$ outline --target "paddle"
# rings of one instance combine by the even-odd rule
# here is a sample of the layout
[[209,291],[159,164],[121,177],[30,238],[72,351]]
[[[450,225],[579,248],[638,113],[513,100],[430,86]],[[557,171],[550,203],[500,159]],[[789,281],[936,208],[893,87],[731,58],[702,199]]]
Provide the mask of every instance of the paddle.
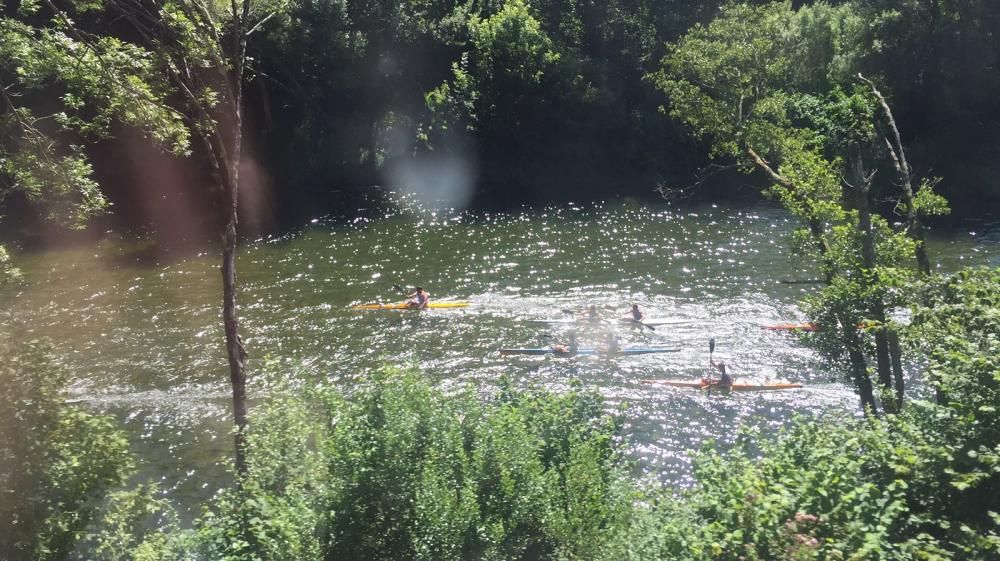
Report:
[[714,374],[714,370],[713,356],[715,345],[715,339],[711,337],[709,342],[710,354],[710,361],[709,378],[711,379],[712,375]]
[[623,318],[622,321],[628,323],[632,323],[649,329],[653,331],[657,331],[656,330],[655,326],[644,323],[640,320],[629,318]]
[[[650,325],[642,322],[642,321],[629,318],[622,318],[621,321],[627,323],[633,323],[649,329],[656,332],[655,326]],[[568,309],[561,309],[560,311],[565,314],[576,315],[575,311]],[[588,319],[584,319],[583,322],[593,321]],[[597,321],[592,323],[598,323]]]
[[711,337],[709,342],[710,356],[710,366],[708,375],[708,379],[709,385],[705,388],[708,392],[711,396],[712,389],[716,384],[711,382],[714,375],[714,365],[713,356],[715,345],[715,339]]

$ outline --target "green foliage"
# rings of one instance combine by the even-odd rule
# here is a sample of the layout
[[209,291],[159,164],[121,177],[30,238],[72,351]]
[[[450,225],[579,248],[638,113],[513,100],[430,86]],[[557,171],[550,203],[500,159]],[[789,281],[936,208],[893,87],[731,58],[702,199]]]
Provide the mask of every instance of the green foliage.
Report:
[[[974,503],[986,499],[990,510],[1000,513],[1000,505],[996,499],[1000,494],[1000,371],[996,359],[1000,346],[1000,269],[976,269],[930,280],[923,289],[908,333],[912,346],[930,358],[927,377],[939,394],[939,400],[947,406],[948,416],[941,420],[947,424],[960,423],[953,434],[955,463],[950,472],[953,485],[966,492],[969,500]],[[987,509],[981,507],[968,509],[982,517]]]
[[453,64],[452,71],[453,76],[451,80],[426,93],[424,97],[431,121],[417,130],[417,139],[428,148],[433,149],[438,140],[457,131],[469,133],[473,131],[477,120],[476,103],[478,96],[475,80],[469,72],[468,56],[464,54],[460,61]]
[[78,550],[87,551],[87,558],[96,561],[180,561],[196,558],[191,554],[194,550],[193,534],[180,529],[176,514],[167,500],[157,497],[159,490],[153,485],[144,485],[133,489],[113,492],[108,497],[97,522],[92,527],[95,531],[88,534]]
[[487,17],[471,16],[469,20],[470,52],[462,55],[460,62],[453,64],[451,79],[425,95],[425,101],[432,120],[420,134],[429,139],[429,134],[442,134],[462,121],[470,129],[477,124],[491,126],[507,121],[516,123],[522,117],[526,105],[534,104],[541,93],[543,81],[560,58],[551,40],[545,33],[525,2],[521,0],[510,0],[496,13]]
[[786,32],[793,13],[788,2],[777,2],[760,5],[733,2],[723,7],[718,16],[706,25],[696,25],[674,44],[662,61],[662,69],[651,76],[654,82],[668,97],[670,115],[687,125],[695,135],[711,141],[713,157],[742,158],[748,145],[766,153],[776,126],[782,128],[788,124],[787,109],[789,98],[784,92],[796,90],[796,49],[807,37],[797,37]]
[[600,397],[576,390],[562,395],[507,390],[494,402],[480,403],[471,395],[445,395],[413,372],[387,370],[376,373],[370,383],[346,396],[331,388],[311,390],[307,400],[289,399],[274,403],[252,426],[249,475],[240,489],[224,493],[202,520],[198,540],[208,557],[216,559],[438,559],[599,558],[623,545],[628,522],[633,519],[633,489],[622,469],[613,438],[616,424],[603,413]]
[[[734,449],[722,454],[709,445],[695,463],[697,486],[679,498],[682,503],[664,511],[663,524],[675,527],[664,539],[678,559],[760,559],[973,560],[992,559],[1000,555],[1000,423],[996,406],[1000,399],[1000,373],[995,358],[1000,349],[1000,269],[978,269],[928,280],[921,289],[911,325],[904,332],[912,348],[929,355],[928,381],[942,393],[938,404],[917,401],[902,413],[883,419],[800,419],[774,441],[764,440],[755,432],[743,431]],[[838,279],[830,288],[835,291],[844,279]]]
[[934,192],[934,188],[940,182],[939,178],[922,180],[919,189],[914,195],[913,206],[920,216],[939,216],[949,214],[951,210],[947,199],[939,194]]
[[179,154],[187,151],[188,133],[179,114],[166,104],[167,87],[150,54],[135,45],[110,36],[83,37],[65,13],[47,14],[40,19],[37,4],[25,4],[20,13],[24,21],[13,16],[0,17],[0,75],[3,81],[3,102],[0,121],[0,201],[14,192],[21,193],[30,201],[48,210],[50,220],[74,228],[82,228],[89,217],[107,211],[108,204],[94,179],[91,165],[81,145],[85,142],[108,137],[113,123],[119,123],[145,130],[151,140]]
[[22,275],[19,269],[13,265],[9,251],[4,246],[0,245],[0,287],[17,283],[21,280]]
[[70,553],[95,515],[105,491],[122,483],[133,467],[125,436],[109,418],[91,414],[82,409],[64,404],[62,390],[66,382],[66,373],[55,366],[47,356],[43,345],[4,334],[0,338],[0,439],[0,504],[0,558],[11,560],[62,560]]
[[982,546],[985,541],[965,532],[951,532],[941,517],[960,505],[949,504],[941,476],[950,459],[949,450],[911,419],[894,418],[889,421],[866,420],[812,421],[800,420],[775,441],[760,441],[755,433],[743,432],[737,447],[722,455],[708,448],[695,464],[699,485],[684,496],[692,513],[688,528],[688,558],[746,560],[791,559],[861,559],[872,560],[949,559],[980,559],[972,548]]

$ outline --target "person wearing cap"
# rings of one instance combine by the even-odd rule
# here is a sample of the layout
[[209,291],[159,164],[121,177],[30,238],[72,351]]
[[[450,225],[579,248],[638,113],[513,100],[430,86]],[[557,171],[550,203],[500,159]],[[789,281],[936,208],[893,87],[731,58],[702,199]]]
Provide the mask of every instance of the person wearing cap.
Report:
[[427,308],[429,301],[429,295],[423,288],[418,286],[415,291],[407,296],[409,299],[406,303],[407,307],[417,309],[423,309]]

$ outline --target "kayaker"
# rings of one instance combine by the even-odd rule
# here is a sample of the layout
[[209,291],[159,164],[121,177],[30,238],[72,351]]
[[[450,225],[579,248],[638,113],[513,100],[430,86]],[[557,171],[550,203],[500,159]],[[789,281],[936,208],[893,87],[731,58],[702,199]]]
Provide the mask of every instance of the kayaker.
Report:
[[610,356],[615,355],[620,352],[621,348],[620,341],[619,337],[613,333],[609,333],[605,347],[605,351],[606,355]]
[[555,342],[552,346],[553,351],[559,354],[576,354],[579,349],[579,343],[575,331],[571,331],[568,335],[568,343]]
[[645,315],[640,309],[638,303],[633,303],[630,312],[630,319],[635,322],[640,322],[645,319]]
[[591,305],[589,308],[585,318],[586,321],[594,323],[600,322],[601,318],[597,309],[596,305]]
[[720,372],[720,376],[717,381],[713,380],[711,381],[711,385],[729,389],[733,383],[732,377],[727,372],[725,362],[721,360],[717,364],[710,359],[710,365]]
[[410,299],[406,301],[407,308],[426,309],[429,302],[429,295],[423,288],[418,286],[419,287],[415,287],[415,291],[407,296]]

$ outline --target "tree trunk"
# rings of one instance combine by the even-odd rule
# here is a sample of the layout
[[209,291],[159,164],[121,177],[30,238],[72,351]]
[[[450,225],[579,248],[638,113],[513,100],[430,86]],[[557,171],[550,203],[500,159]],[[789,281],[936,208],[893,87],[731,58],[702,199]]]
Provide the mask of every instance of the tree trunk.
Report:
[[917,262],[919,272],[923,275],[930,275],[931,265],[927,251],[925,235],[921,219],[914,203],[914,191],[912,187],[912,172],[907,160],[900,134],[890,107],[884,97],[872,82],[859,73],[857,77],[868,85],[883,111],[889,130],[892,135],[892,141],[886,139],[885,141],[896,170],[901,190],[901,202],[907,216],[907,233],[915,242],[915,258]]
[[245,350],[238,332],[238,317],[236,297],[236,258],[238,235],[239,176],[241,160],[242,136],[242,97],[247,45],[246,26],[249,19],[249,0],[242,0],[242,5],[238,6],[235,0],[231,4],[236,27],[236,48],[232,81],[232,120],[230,134],[229,159],[225,163],[228,175],[225,187],[226,199],[226,224],[223,236],[223,262],[222,266],[224,299],[223,309],[226,343],[233,397],[235,464],[237,475],[243,476],[247,475],[246,452],[246,431],[248,412],[246,396]]
[[894,330],[888,331],[890,355],[892,360],[892,366],[897,412],[902,410],[904,402],[905,381],[904,380],[901,359],[901,350],[898,333]]
[[234,422],[236,430],[234,435],[235,455],[235,465],[237,473],[242,476],[247,473],[245,431],[247,423],[247,415],[245,361],[246,354],[241,340],[238,334],[238,318],[236,298],[236,257],[237,241],[235,217],[232,217],[223,236],[223,261],[222,265],[223,287],[223,315],[232,390]]
[[[855,141],[849,147],[849,163],[848,167],[849,183],[855,193],[855,206],[858,213],[858,228],[861,234],[862,244],[862,265],[864,274],[871,276],[871,282],[878,283],[874,230],[872,224],[869,199],[871,178],[865,175],[860,147]],[[872,298],[870,311],[873,319],[879,324],[874,334],[876,346],[876,358],[879,383],[885,396],[891,395],[893,386],[892,369],[885,313],[885,307],[881,292],[876,292]],[[885,397],[883,401],[883,408],[888,412],[895,412],[898,408],[892,399]]]
[[[843,331],[842,340],[848,352],[850,376],[859,394],[861,408],[866,415],[878,415],[872,382],[870,377],[861,339],[857,331],[857,318],[838,315],[837,319]],[[833,280],[835,268],[830,258],[830,247],[826,237],[825,225],[817,216],[806,217],[806,223],[820,255],[826,284],[830,284]],[[772,180],[793,192],[799,192],[795,185],[786,177],[776,171],[759,155],[750,146],[745,150],[757,167],[765,172]],[[874,255],[874,246],[872,246],[872,255]]]
[[873,387],[859,336],[857,332],[856,323],[840,317],[843,331],[843,339],[848,351],[852,380],[859,394],[861,407],[866,416],[879,416],[874,396]]

